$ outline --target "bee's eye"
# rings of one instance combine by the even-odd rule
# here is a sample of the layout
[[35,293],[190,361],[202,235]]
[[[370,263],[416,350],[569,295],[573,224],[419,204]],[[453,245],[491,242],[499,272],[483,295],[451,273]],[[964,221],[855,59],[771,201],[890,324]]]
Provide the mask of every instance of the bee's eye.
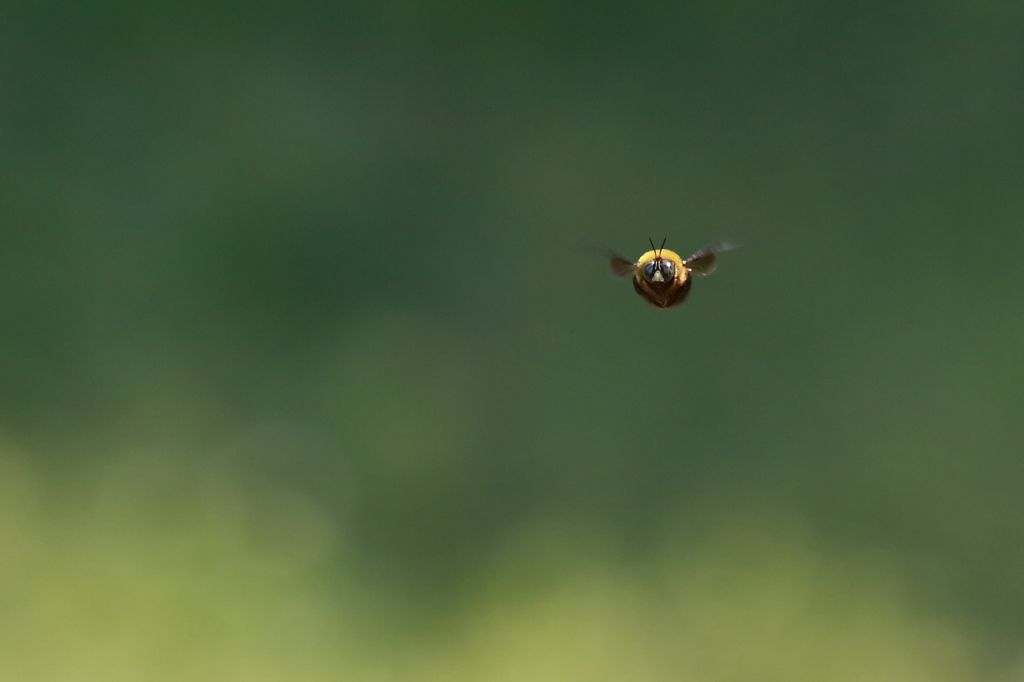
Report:
[[641,271],[644,279],[649,282],[654,283],[659,283],[671,281],[675,278],[675,264],[671,261],[664,259],[655,259],[645,263],[642,267]]

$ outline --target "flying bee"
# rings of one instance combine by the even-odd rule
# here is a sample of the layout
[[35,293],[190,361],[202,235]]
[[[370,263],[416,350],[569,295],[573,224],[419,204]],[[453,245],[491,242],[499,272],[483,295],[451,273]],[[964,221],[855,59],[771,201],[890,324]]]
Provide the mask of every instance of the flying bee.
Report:
[[654,306],[661,308],[668,308],[678,305],[686,298],[692,283],[691,273],[707,275],[714,271],[717,265],[716,254],[735,248],[736,244],[723,242],[703,248],[684,260],[677,253],[664,248],[667,237],[658,248],[654,246],[653,240],[649,239],[652,249],[642,254],[636,262],[632,262],[614,253],[609,254],[611,271],[617,276],[623,277],[631,274],[634,287],[638,294]]

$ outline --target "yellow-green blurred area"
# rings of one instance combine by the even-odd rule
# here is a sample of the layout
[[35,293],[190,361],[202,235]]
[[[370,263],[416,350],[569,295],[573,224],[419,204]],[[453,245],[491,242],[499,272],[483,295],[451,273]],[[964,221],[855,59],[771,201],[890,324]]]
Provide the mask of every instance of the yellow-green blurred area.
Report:
[[[1024,678],[1024,5],[1016,1],[789,2],[358,1],[357,2],[7,2],[0,10],[0,681],[358,681],[1007,682]],[[603,244],[633,259],[663,237],[683,256],[730,235],[746,239],[676,310],[651,308],[584,245]]]

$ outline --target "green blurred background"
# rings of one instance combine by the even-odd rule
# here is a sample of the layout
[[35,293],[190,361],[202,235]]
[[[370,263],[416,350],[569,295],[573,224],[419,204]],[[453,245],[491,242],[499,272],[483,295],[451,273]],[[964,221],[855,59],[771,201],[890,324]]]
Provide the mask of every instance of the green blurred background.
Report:
[[[1000,681],[1024,679],[1024,274],[1024,5],[1017,2],[619,2],[311,1],[5,3],[0,14],[0,671],[2,680],[369,680]],[[634,258],[655,237],[682,254],[737,233],[748,239],[674,311],[652,309],[579,245],[599,242]]]

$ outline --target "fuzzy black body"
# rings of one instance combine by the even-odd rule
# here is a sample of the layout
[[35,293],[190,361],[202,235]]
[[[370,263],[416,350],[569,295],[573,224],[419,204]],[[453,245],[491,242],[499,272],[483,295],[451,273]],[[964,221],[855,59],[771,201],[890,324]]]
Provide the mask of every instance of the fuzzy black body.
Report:
[[654,306],[661,308],[670,308],[683,302],[690,291],[692,279],[687,276],[666,282],[657,283],[644,281],[639,275],[634,275],[633,280],[633,285],[637,293]]

